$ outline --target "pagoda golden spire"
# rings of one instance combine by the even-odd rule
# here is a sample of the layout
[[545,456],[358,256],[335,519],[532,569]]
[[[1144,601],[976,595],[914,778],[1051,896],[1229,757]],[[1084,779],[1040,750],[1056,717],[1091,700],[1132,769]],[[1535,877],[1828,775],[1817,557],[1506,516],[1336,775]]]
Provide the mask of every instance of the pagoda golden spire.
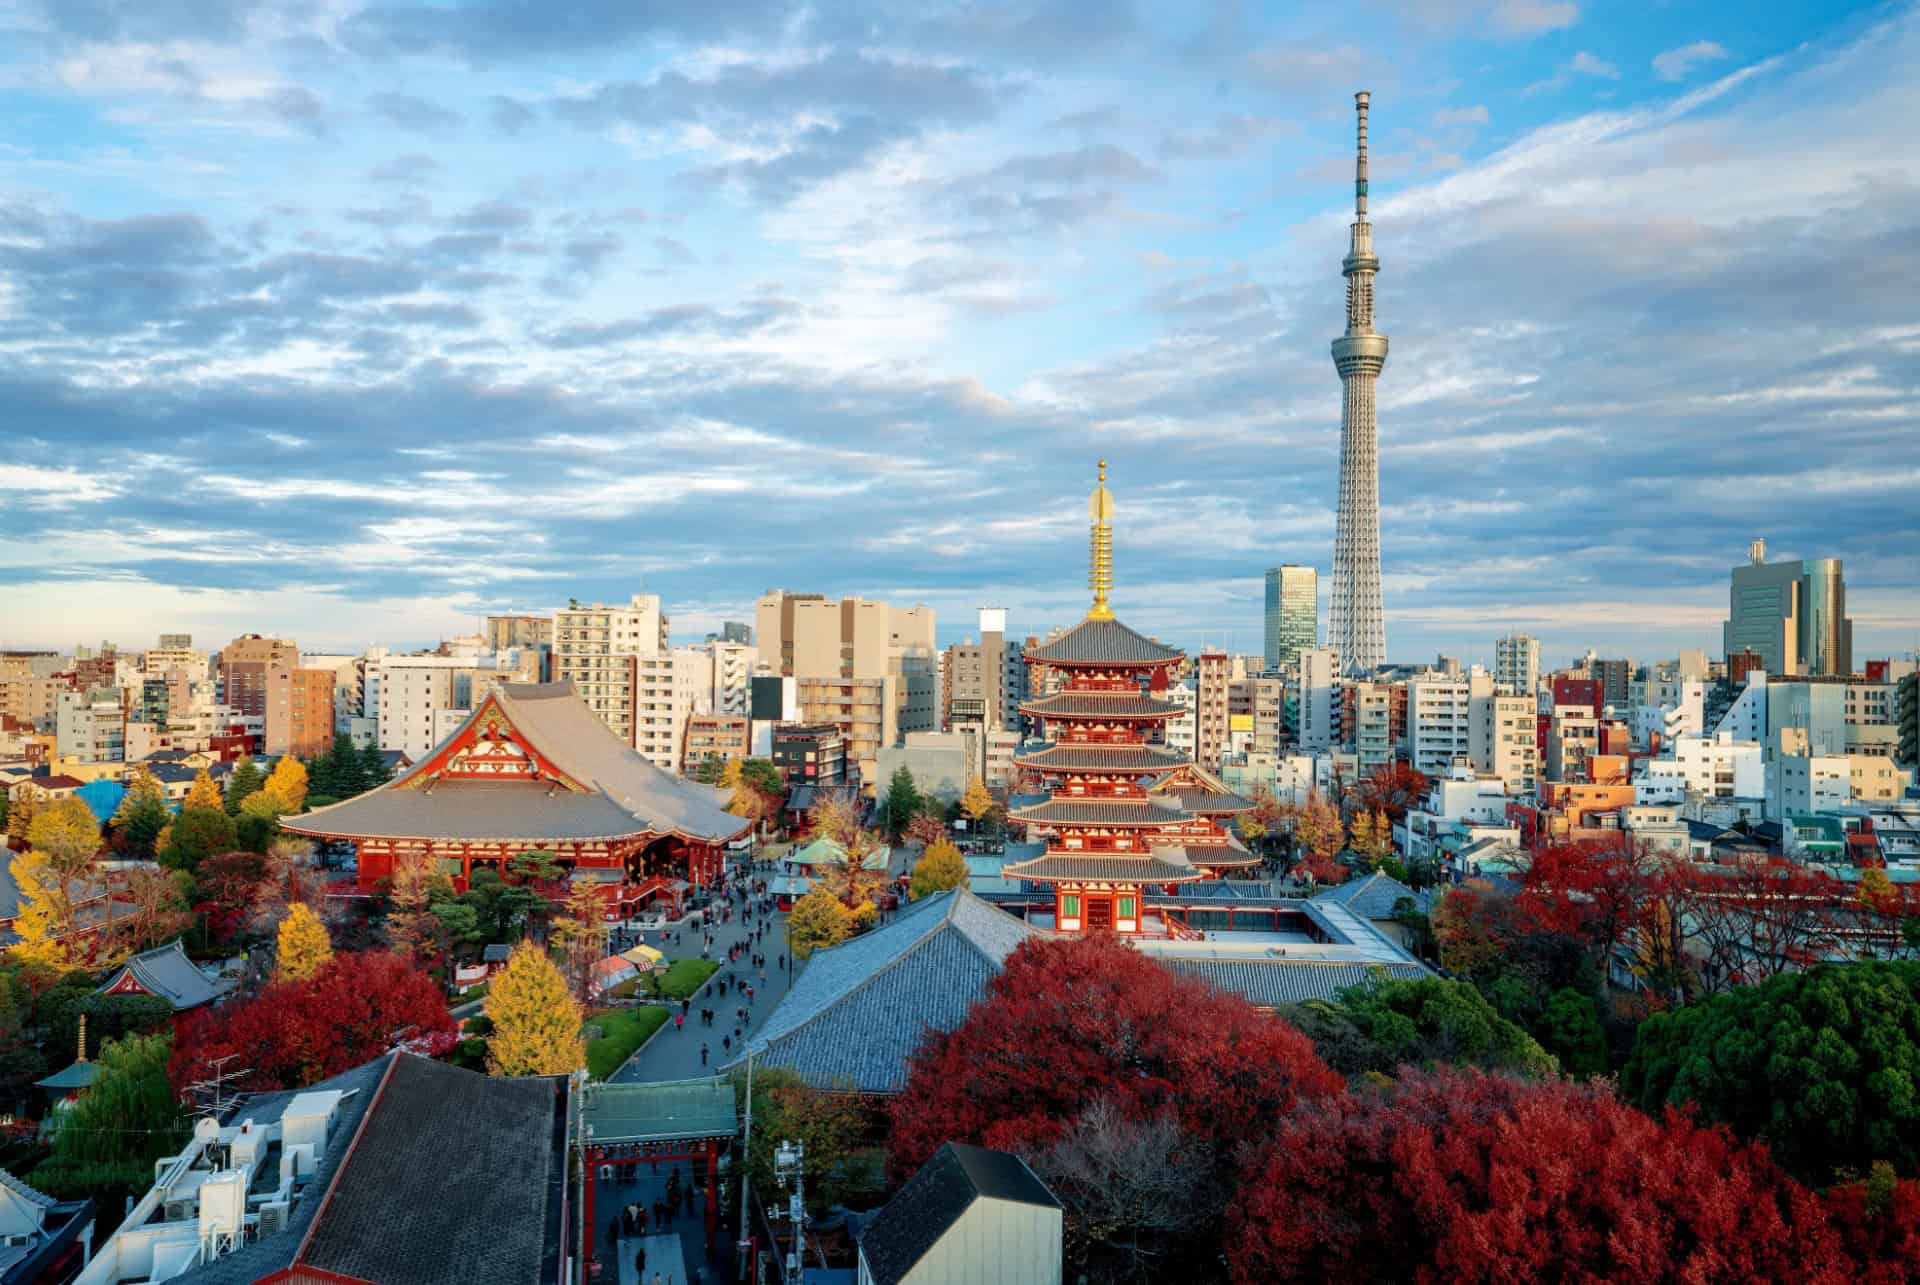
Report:
[[1093,603],[1088,613],[1088,619],[1099,620],[1112,619],[1114,614],[1109,604],[1109,596],[1112,585],[1112,530],[1113,498],[1106,486],[1106,462],[1103,458],[1099,463],[1098,484],[1090,496],[1089,509],[1091,521],[1089,586],[1093,594]]

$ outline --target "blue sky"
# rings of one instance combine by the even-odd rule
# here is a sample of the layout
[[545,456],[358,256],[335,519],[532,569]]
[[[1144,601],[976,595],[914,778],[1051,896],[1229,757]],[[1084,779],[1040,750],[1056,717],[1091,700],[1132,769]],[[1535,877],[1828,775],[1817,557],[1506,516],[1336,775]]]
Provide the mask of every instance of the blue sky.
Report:
[[1120,615],[1175,642],[1259,650],[1262,568],[1330,561],[1340,393],[1326,345],[1340,328],[1355,89],[1371,90],[1379,322],[1394,344],[1381,390],[1383,551],[1390,655],[1487,657],[1501,632],[1539,633],[1555,662],[1589,647],[1648,658],[1718,644],[1728,570],[1763,535],[1776,555],[1844,557],[1859,656],[1908,651],[1920,635],[1920,148],[1920,12],[1913,5],[1407,0],[1355,5],[802,4],[365,0],[0,0],[0,572],[0,643],[149,645],[157,632],[282,632],[312,648],[423,641],[470,629],[479,613],[657,591],[685,636],[743,617],[768,586],[929,602],[956,639],[981,605],[1009,606],[1016,631],[1043,632],[1084,610],[1085,500],[1096,457],[1112,461]]

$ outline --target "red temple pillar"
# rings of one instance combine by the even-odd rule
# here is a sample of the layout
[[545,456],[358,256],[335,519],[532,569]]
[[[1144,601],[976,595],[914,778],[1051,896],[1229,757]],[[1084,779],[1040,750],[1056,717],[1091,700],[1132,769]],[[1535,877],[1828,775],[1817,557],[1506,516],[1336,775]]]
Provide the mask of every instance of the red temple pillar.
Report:
[[583,1153],[583,1201],[582,1210],[584,1237],[583,1270],[587,1270],[585,1265],[593,1261],[596,1228],[595,1217],[595,1188],[597,1173],[596,1152],[589,1149]]
[[718,1222],[717,1161],[718,1153],[718,1143],[710,1140],[705,1144],[706,1156],[706,1212],[705,1220],[707,1237],[710,1245],[716,1233]]

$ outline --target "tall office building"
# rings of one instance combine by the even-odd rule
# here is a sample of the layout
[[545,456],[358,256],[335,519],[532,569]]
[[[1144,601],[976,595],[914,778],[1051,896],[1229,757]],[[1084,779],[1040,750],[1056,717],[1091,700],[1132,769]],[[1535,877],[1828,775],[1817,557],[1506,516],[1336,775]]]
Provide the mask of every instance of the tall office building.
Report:
[[1231,671],[1229,657],[1224,653],[1204,650],[1196,657],[1195,761],[1209,771],[1218,771],[1227,745],[1229,725]]
[[1340,677],[1342,670],[1338,653],[1329,647],[1303,650],[1297,659],[1294,688],[1297,693],[1297,743],[1302,750],[1328,749],[1337,742],[1342,706]]
[[1264,666],[1267,673],[1279,673],[1292,667],[1301,651],[1319,646],[1317,573],[1314,567],[1286,564],[1268,569],[1265,580],[1265,633]]
[[1021,721],[1017,705],[1027,697],[1026,667],[1023,661],[1024,646],[1006,638],[1006,608],[982,608],[979,612],[980,639],[949,646],[943,655],[942,729],[953,730],[968,726],[1019,731]]
[[1538,639],[1524,634],[1515,634],[1497,639],[1495,649],[1494,677],[1496,689],[1501,695],[1521,695],[1532,697],[1538,688],[1540,657],[1540,644]]
[[683,695],[694,687],[676,680],[676,656],[669,645],[669,620],[657,595],[633,595],[627,607],[571,603],[568,609],[555,613],[553,671],[555,680],[571,679],[582,699],[616,735],[662,769],[676,772],[681,758],[681,738],[689,712]]
[[1374,327],[1374,277],[1380,265],[1373,252],[1371,226],[1367,219],[1368,179],[1367,136],[1369,93],[1356,94],[1357,114],[1356,204],[1349,251],[1342,268],[1347,281],[1347,323],[1344,335],[1332,342],[1332,354],[1343,385],[1340,479],[1327,646],[1339,656],[1348,673],[1369,678],[1385,660],[1379,531],[1376,384],[1388,354],[1388,339]]
[[1729,617],[1723,627],[1723,650],[1728,657],[1747,649],[1759,655],[1761,668],[1771,675],[1845,676],[1852,673],[1852,623],[1847,617],[1842,559],[1823,559],[1767,564],[1764,539],[1751,544],[1750,564],[1731,570]]
[[235,707],[243,716],[265,717],[267,703],[267,671],[274,666],[298,667],[300,663],[297,645],[292,641],[249,634],[236,639],[221,651],[220,664],[225,704]]

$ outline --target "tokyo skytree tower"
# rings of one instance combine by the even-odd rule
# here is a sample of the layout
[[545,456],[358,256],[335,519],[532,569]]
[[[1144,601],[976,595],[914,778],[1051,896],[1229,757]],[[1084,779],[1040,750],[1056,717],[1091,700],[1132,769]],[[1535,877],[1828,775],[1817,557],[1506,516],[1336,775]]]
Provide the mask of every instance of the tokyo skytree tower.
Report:
[[1347,323],[1344,335],[1332,342],[1332,354],[1343,385],[1340,479],[1327,646],[1335,650],[1345,674],[1370,676],[1385,660],[1379,528],[1376,384],[1387,358],[1388,340],[1374,328],[1374,278],[1379,266],[1372,247],[1372,228],[1367,219],[1368,179],[1367,138],[1369,93],[1356,93],[1358,125],[1355,220],[1351,226],[1351,249],[1342,266],[1347,282]]

